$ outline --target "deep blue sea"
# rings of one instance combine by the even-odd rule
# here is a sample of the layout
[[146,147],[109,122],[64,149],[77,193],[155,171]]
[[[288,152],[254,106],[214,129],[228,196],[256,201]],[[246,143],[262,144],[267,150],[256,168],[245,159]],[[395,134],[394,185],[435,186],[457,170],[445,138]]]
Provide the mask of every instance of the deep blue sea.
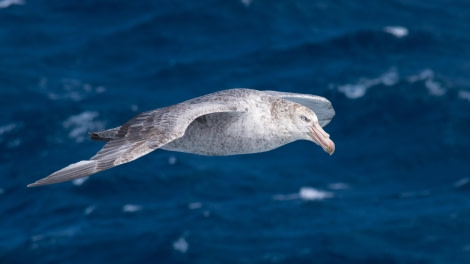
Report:
[[[170,1],[74,0],[0,0],[0,263],[317,263],[470,263],[470,2],[466,0],[288,0],[174,0]],[[104,144],[88,139],[88,132],[116,127],[141,112],[169,105],[212,92],[237,87],[315,94],[329,98],[337,114],[325,129],[336,144],[336,151],[331,157],[312,142],[298,141],[266,153],[221,157],[210,157],[158,150],[135,161],[80,180],[36,188],[25,188],[28,184],[70,164],[93,156]]]

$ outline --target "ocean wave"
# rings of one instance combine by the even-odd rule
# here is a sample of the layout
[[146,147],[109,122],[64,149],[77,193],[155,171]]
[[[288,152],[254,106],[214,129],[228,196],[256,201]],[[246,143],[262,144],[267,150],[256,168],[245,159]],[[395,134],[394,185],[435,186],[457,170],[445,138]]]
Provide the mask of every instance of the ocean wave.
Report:
[[48,78],[44,77],[39,80],[38,85],[40,91],[44,94],[51,100],[63,100],[80,101],[91,95],[104,93],[107,89],[103,86],[99,85],[93,85],[89,83],[83,81],[79,79],[71,78],[64,78],[57,80],[52,80]]
[[10,124],[2,125],[0,127],[0,136],[4,134],[8,133],[14,130],[19,127],[19,124],[17,123],[8,123]]
[[91,205],[87,207],[86,207],[84,211],[85,216],[86,215],[89,215],[93,213],[96,209],[96,206],[95,205]]
[[436,81],[435,78],[435,74],[433,70],[429,69],[425,69],[416,75],[412,75],[407,78],[407,80],[411,83],[413,83],[419,81],[424,81],[424,85],[428,90],[430,95],[439,96],[445,95],[446,91],[442,86],[442,84]]
[[131,204],[126,204],[122,207],[122,211],[125,213],[132,213],[137,212],[142,210],[142,206],[141,205]]
[[384,28],[384,32],[391,34],[396,37],[398,38],[402,38],[408,35],[409,34],[409,30],[405,27],[399,26],[388,26]]
[[464,100],[466,100],[470,102],[470,92],[465,90],[460,90],[458,93],[458,97]]
[[328,185],[329,189],[334,190],[344,190],[352,188],[350,187],[351,186],[345,183],[339,182],[337,183],[331,183]]
[[78,234],[80,230],[80,226],[70,226],[40,234],[34,235],[30,237],[30,248],[33,250],[40,250],[44,248],[52,247],[55,245],[60,244],[74,237]]
[[325,199],[334,197],[334,193],[332,192],[323,191],[315,188],[309,187],[301,187],[298,193],[286,194],[282,194],[274,195],[272,198],[275,200],[282,201],[295,200],[299,199],[307,201],[316,201],[323,200]]
[[396,84],[399,80],[399,76],[396,70],[393,69],[389,71],[376,78],[370,78],[372,79],[364,78],[360,79],[357,83],[353,84],[340,85],[337,87],[338,91],[345,94],[348,98],[352,99],[356,99],[364,96],[369,88],[379,85],[392,86]]
[[[282,46],[260,47],[253,46],[252,49],[243,49],[223,55],[211,56],[189,56],[178,60],[177,56],[171,59],[172,63],[161,64],[155,69],[161,78],[169,78],[173,75],[193,75],[198,76],[210,74],[211,69],[236,68],[240,70],[229,74],[249,74],[253,72],[261,72],[257,69],[268,68],[288,74],[294,72],[301,72],[305,75],[314,72],[323,72],[322,67],[334,67],[331,62],[338,63],[347,61],[351,63],[357,59],[368,60],[377,65],[377,57],[382,55],[388,58],[394,54],[411,53],[416,51],[418,45],[421,51],[436,45],[435,37],[431,32],[421,31],[410,31],[403,27],[393,26],[389,27],[365,30],[347,31],[337,35],[316,39],[305,39],[300,42],[293,42]],[[227,74],[222,70],[219,75]],[[431,82],[429,86],[435,84]]]
[[78,178],[73,180],[72,183],[76,186],[80,186],[84,184],[89,178],[88,176],[86,177]]
[[240,0],[240,1],[244,6],[249,7],[253,1],[254,0]]
[[[223,12],[214,12],[212,8],[208,8],[203,4],[188,2],[169,12],[160,12],[161,8],[149,8],[139,16],[130,18],[124,22],[118,21],[104,30],[94,32],[93,37],[85,40],[72,49],[66,52],[73,57],[72,53],[85,54],[93,54],[101,60],[115,60],[116,64],[125,65],[125,69],[130,67],[147,68],[141,64],[152,62],[151,68],[156,68],[177,65],[191,65],[203,61],[217,61],[241,56],[261,47],[257,41],[248,42],[232,36],[234,28],[224,28],[225,22],[229,19],[243,14],[237,9],[228,9]],[[240,47],[236,49],[229,49],[227,44],[234,41],[240,42]],[[212,28],[196,26],[200,20],[212,26]],[[254,29],[235,24],[240,30],[251,31]],[[128,49],[134,46],[140,46],[139,50]],[[152,56],[141,57],[144,51]],[[202,12],[194,12],[194,8],[200,8]],[[113,49],[105,48],[113,42]],[[55,54],[51,57],[59,57],[64,54]],[[207,42],[220,44],[208,46]],[[186,31],[184,35],[176,32]],[[101,50],[100,54],[95,52]]]
[[463,178],[454,183],[454,187],[457,188],[461,188],[465,186],[468,186],[470,182],[470,178]]
[[444,87],[443,83],[436,80],[434,71],[430,69],[425,69],[421,71],[417,74],[406,77],[401,77],[396,69],[392,68],[392,69],[384,73],[377,77],[373,78],[363,78],[359,79],[356,83],[340,85],[330,85],[331,88],[335,88],[342,93],[347,97],[351,99],[355,99],[363,97],[370,88],[383,85],[384,86],[394,86],[400,82],[405,81],[411,84],[418,82],[422,82],[424,86],[428,91],[429,94],[433,96],[443,96],[447,91]]
[[12,122],[14,123],[10,123],[3,125],[0,126],[0,143],[6,142],[5,145],[7,148],[11,149],[19,147],[22,143],[22,139],[18,136],[19,134],[19,130],[23,127],[23,123],[21,122]]
[[24,5],[25,3],[25,1],[23,0],[4,0],[0,1],[0,8],[5,8],[9,7],[13,5]]
[[172,245],[174,250],[179,252],[181,253],[185,253],[187,252],[189,248],[189,244],[184,236],[183,236],[174,241]]
[[94,111],[86,111],[79,114],[71,116],[64,121],[62,123],[63,128],[69,131],[68,136],[69,138],[73,139],[78,143],[83,142],[88,135],[88,132],[103,130],[105,126],[105,122],[95,120],[99,115],[99,113]]
[[386,27],[382,29],[365,29],[353,31],[345,31],[340,34],[312,41],[307,41],[291,46],[285,46],[279,49],[278,52],[288,52],[294,55],[298,53],[302,53],[308,56],[315,55],[319,57],[330,56],[340,56],[360,54],[367,57],[370,54],[378,55],[375,53],[393,53],[410,50],[414,50],[417,41],[419,41],[421,49],[433,45],[435,37],[431,32],[421,31],[414,31],[412,35],[407,28],[401,27]]
[[193,210],[197,209],[202,208],[203,204],[200,202],[193,202],[188,204],[188,208],[191,210]]

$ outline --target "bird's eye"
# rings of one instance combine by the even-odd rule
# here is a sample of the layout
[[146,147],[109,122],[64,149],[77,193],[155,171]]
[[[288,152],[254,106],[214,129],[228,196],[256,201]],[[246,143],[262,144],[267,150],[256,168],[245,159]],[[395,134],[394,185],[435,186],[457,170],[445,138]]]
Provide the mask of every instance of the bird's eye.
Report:
[[303,121],[307,122],[308,120],[305,116],[301,115],[303,116],[300,116],[300,119]]

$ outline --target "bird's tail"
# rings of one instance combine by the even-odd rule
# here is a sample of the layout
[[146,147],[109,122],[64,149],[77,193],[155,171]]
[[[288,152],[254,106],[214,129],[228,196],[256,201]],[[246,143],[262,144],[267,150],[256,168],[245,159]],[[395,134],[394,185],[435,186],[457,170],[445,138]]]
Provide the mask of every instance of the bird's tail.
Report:
[[82,177],[84,177],[99,171],[97,168],[98,160],[84,160],[70,165],[50,175],[31,184],[27,185],[27,187],[32,187],[50,184],[67,181]]

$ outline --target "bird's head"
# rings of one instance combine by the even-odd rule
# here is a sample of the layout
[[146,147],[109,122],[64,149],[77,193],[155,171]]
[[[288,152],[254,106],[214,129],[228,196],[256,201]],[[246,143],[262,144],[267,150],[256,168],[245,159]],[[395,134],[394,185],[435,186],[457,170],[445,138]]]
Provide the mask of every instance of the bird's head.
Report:
[[312,141],[323,148],[323,150],[332,155],[335,149],[335,145],[333,141],[329,138],[331,136],[323,130],[319,123],[318,118],[314,112],[310,109],[302,105],[295,104],[294,109],[291,113],[290,119],[291,119],[293,124],[295,136],[303,139]]

